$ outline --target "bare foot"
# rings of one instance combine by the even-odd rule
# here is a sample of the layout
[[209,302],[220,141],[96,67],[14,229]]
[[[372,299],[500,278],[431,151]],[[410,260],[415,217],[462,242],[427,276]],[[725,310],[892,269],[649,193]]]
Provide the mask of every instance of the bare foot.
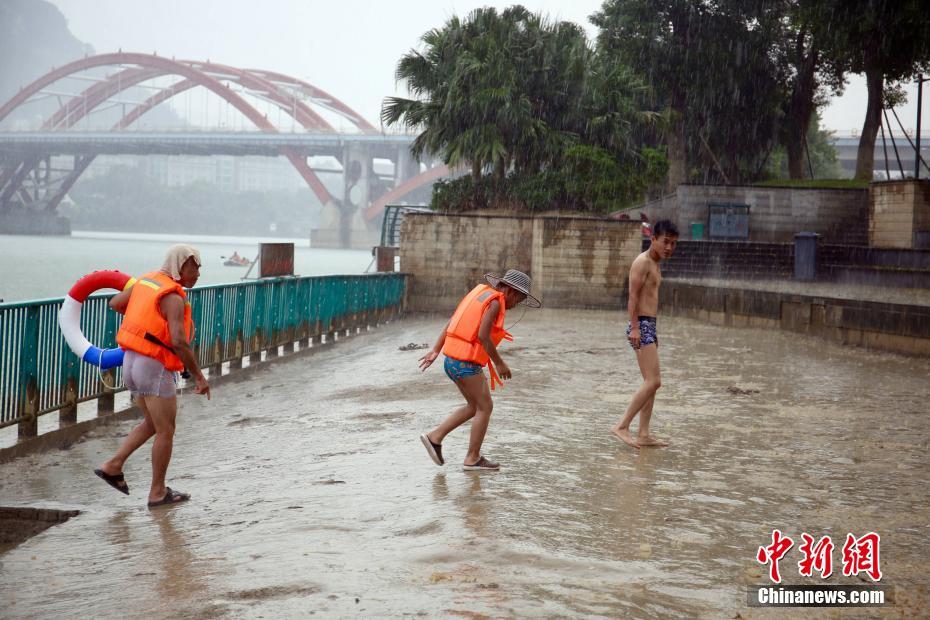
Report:
[[618,438],[625,443],[635,448],[639,448],[640,446],[636,439],[634,439],[630,433],[628,428],[622,428],[612,427],[612,433]]
[[666,447],[669,445],[668,443],[658,439],[653,436],[649,435],[645,437],[637,437],[637,442],[639,446],[662,447]]

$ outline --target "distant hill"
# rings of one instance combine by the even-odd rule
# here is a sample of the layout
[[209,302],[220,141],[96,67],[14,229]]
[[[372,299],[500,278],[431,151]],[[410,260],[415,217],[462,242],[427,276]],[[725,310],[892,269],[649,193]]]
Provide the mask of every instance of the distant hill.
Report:
[[5,102],[21,88],[56,66],[60,66],[86,55],[95,54],[93,47],[78,40],[69,30],[66,18],[57,7],[44,0],[1,0],[0,5],[0,101]]
[[[96,53],[93,46],[76,38],[70,30],[65,16],[57,7],[45,0],[0,0],[0,105],[6,102],[22,88],[52,69]],[[35,129],[63,103],[56,97],[49,97],[20,108],[2,122],[2,128]],[[184,126],[180,118],[165,104],[146,114],[145,121],[155,126],[165,127]],[[109,128],[118,121],[120,112],[115,108],[107,112],[95,114],[90,122],[94,129]],[[79,93],[90,85],[86,81],[65,79],[55,86],[56,91]],[[127,90],[126,97],[142,101],[152,92]],[[112,68],[95,71],[100,77],[113,72]]]

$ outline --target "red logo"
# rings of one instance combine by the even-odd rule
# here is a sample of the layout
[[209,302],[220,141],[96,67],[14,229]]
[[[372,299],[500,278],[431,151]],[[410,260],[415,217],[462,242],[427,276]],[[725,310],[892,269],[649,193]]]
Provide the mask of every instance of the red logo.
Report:
[[778,562],[790,549],[794,544],[793,540],[789,537],[783,537],[779,529],[775,529],[772,533],[772,544],[766,547],[759,547],[756,558],[759,563],[764,564],[770,564],[770,579],[775,583],[780,583],[781,579],[778,566]]
[[832,552],[834,548],[834,544],[829,536],[824,536],[814,545],[814,538],[807,533],[803,533],[802,536],[804,543],[798,548],[805,557],[798,563],[800,575],[811,577],[815,568],[820,574],[821,578],[825,579],[831,575],[833,571],[832,562]]
[[[857,576],[864,571],[875,583],[883,578],[880,568],[880,536],[874,532],[870,532],[858,538],[852,533],[848,534],[842,549],[842,574],[847,577]],[[807,533],[801,533],[803,541],[797,549],[803,557],[798,563],[799,574],[804,577],[812,577],[815,570],[823,580],[827,578],[833,573],[833,551],[835,546],[830,536],[824,536],[815,542],[815,538]],[[794,545],[794,541],[776,528],[772,533],[772,540],[770,545],[758,548],[756,559],[760,564],[769,565],[769,578],[774,583],[782,583],[778,562],[783,559]]]
[[857,539],[850,532],[843,547],[843,576],[858,576],[859,572],[864,572],[874,581],[879,581],[882,577],[880,566],[880,537],[877,533],[871,532]]

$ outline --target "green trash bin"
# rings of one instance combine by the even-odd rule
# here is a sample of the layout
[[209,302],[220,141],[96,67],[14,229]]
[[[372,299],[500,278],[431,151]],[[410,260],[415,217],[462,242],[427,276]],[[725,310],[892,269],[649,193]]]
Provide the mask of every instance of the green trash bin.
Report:
[[691,239],[704,239],[705,224],[702,222],[691,222]]

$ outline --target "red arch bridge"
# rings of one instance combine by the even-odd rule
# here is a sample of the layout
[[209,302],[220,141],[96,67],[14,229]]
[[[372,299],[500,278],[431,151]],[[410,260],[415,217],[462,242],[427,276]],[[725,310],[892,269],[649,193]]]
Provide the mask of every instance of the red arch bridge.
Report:
[[[323,206],[324,229],[314,232],[316,246],[361,247],[368,244],[387,204],[402,201],[413,190],[450,174],[447,167],[433,162],[424,167],[410,156],[411,135],[384,135],[358,114],[330,94],[302,80],[271,71],[237,68],[209,62],[176,60],[152,55],[122,52],[86,57],[53,70],[26,86],[0,108],[0,218],[14,214],[53,215],[63,198],[97,156],[124,154],[282,156],[289,161]],[[226,101],[256,129],[247,131],[135,131],[137,121],[156,106],[198,86]],[[342,164],[345,190],[342,196],[331,195],[307,159],[316,156],[333,156]],[[59,103],[56,110],[42,114],[41,127],[19,132],[7,119],[37,102],[50,99]],[[80,129],[92,113],[116,108],[120,110],[117,121],[105,131]],[[300,131],[283,131],[250,101],[256,98],[278,109]],[[372,162],[376,157],[394,162],[394,175],[389,187],[376,181]],[[152,94],[140,102],[121,99],[128,90],[145,85]],[[336,129],[331,122],[334,118],[349,129]]]

